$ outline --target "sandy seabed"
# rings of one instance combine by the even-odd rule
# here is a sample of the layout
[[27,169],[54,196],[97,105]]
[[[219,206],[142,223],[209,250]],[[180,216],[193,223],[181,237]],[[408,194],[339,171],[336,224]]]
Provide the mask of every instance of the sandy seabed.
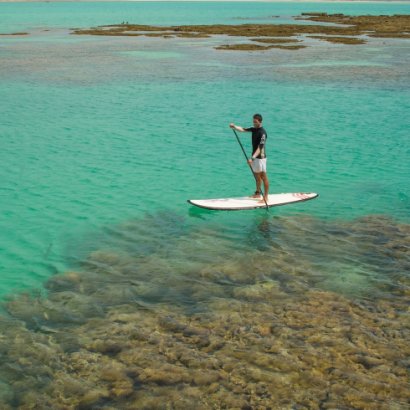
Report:
[[1,317],[0,409],[355,409],[407,409],[410,400],[409,365],[410,226],[381,216],[366,217],[351,221],[331,222],[303,216],[264,219],[240,242],[210,226],[190,228],[178,217],[151,216],[122,225],[112,235],[113,239],[88,255],[80,269],[51,277],[45,285],[47,295],[19,295],[4,304],[8,314]]

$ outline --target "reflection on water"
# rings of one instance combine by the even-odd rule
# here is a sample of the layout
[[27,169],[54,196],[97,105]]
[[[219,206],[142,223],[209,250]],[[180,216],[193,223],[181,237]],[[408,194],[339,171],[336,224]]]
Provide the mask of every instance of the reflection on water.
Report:
[[245,223],[213,226],[211,222],[191,221],[176,215],[156,213],[86,238],[77,253],[79,269],[51,277],[46,284],[47,296],[20,295],[6,304],[8,315],[2,317],[0,347],[3,358],[0,367],[0,408],[68,408],[129,409],[168,408],[350,408],[405,409],[410,398],[407,369],[409,364],[409,323],[408,319],[410,226],[385,217],[371,216],[352,221],[327,221],[304,216],[275,218],[263,217]]

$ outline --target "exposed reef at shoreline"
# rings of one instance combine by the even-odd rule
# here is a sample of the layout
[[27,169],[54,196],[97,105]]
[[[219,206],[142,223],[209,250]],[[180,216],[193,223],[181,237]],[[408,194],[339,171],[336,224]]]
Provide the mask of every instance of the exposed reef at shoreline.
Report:
[[28,32],[15,32],[11,33],[0,33],[0,36],[25,36],[29,34]]
[[291,49],[295,50],[306,47],[305,45],[293,46],[282,46],[271,37],[286,37],[288,42],[295,41],[295,36],[311,36],[318,39],[334,43],[354,45],[366,43],[365,36],[380,38],[397,38],[410,39],[410,15],[376,16],[348,16],[341,14],[313,13],[303,13],[295,19],[323,23],[333,23],[328,25],[296,24],[252,24],[230,25],[201,25],[163,26],[136,25],[125,23],[118,25],[101,26],[89,29],[76,29],[71,33],[79,35],[128,36],[154,36],[168,38],[174,37],[191,38],[204,38],[217,35],[222,35],[238,37],[245,37],[253,41],[268,43],[272,40],[271,45],[241,44],[231,44],[216,46],[217,50],[265,50],[273,48]]
[[[377,216],[361,218],[350,222],[328,222],[308,217],[274,218],[262,220],[247,233],[254,242],[233,241],[208,225],[189,230],[179,216],[154,215],[124,225],[114,231],[115,240],[90,253],[83,262],[81,271],[55,275],[45,283],[47,294],[39,297],[22,294],[4,305],[9,315],[0,317],[0,353],[5,359],[0,364],[0,408],[5,409],[149,409],[280,408],[405,410],[410,399],[408,372],[410,352],[409,341],[410,329],[408,299],[410,292],[409,268],[410,226]],[[336,291],[338,280],[341,286],[369,292],[367,297],[357,299]],[[332,270],[325,274],[334,290],[324,284],[319,271],[330,264]],[[347,276],[342,280],[343,268]]]
[[250,43],[248,44],[239,44],[223,45],[215,47],[218,50],[229,50],[252,51],[257,51],[266,50],[274,48],[289,50],[295,50],[307,47],[303,45],[287,45],[279,44],[263,45],[259,45]]
[[339,44],[354,45],[365,44],[366,42],[363,38],[347,37],[327,36],[315,36],[311,35],[313,36],[308,36],[308,38],[316,39]]

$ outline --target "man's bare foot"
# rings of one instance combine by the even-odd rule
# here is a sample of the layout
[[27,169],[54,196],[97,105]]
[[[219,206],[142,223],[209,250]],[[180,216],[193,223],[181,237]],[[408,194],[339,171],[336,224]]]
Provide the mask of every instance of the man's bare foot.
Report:
[[252,195],[248,197],[252,198],[257,199],[261,198],[261,194],[257,191]]
[[267,205],[269,198],[267,196],[263,196],[263,198],[258,202],[262,203],[266,203]]

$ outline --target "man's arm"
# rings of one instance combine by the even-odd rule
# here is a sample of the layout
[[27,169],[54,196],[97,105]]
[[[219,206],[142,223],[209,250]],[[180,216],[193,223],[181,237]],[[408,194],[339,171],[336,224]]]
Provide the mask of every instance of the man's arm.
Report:
[[253,160],[253,159],[258,157],[263,151],[266,140],[266,134],[264,133],[261,137],[261,139],[257,148],[254,153],[253,153],[251,158],[249,161]]
[[252,157],[248,159],[248,163],[251,164],[253,160],[259,156],[260,152],[260,148],[259,146],[253,154]]
[[235,130],[240,132],[244,132],[249,131],[244,128],[239,126],[238,126],[233,123],[230,123],[229,127],[230,125],[230,129],[231,128]]
[[252,159],[253,159],[258,157],[261,151],[261,149],[259,145],[258,147],[254,153],[253,152]]

